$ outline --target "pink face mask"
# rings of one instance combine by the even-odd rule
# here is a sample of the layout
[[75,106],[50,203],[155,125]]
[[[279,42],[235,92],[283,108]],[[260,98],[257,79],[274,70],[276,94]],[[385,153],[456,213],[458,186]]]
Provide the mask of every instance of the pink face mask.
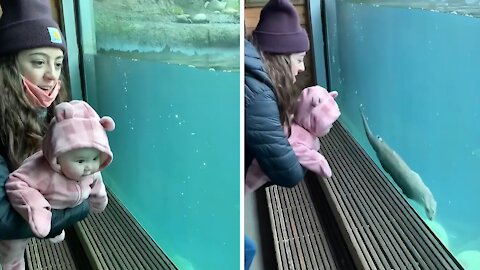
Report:
[[27,95],[29,100],[36,106],[46,108],[50,106],[57,96],[59,91],[61,87],[61,81],[58,81],[56,85],[50,91],[46,91],[40,88],[22,76],[22,78],[24,89]]

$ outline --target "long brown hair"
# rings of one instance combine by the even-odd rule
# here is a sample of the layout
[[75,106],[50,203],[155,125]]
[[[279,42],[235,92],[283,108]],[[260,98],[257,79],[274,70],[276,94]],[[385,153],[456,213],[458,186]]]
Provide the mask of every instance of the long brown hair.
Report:
[[280,114],[280,120],[282,124],[286,124],[290,128],[290,122],[289,117],[293,112],[294,97],[296,96],[297,91],[294,84],[294,79],[291,68],[290,56],[281,54],[269,54],[258,49],[258,50],[267,73],[272,82],[277,99],[277,104]]
[[53,113],[53,109],[55,105],[68,99],[68,93],[63,83],[57,97],[47,111],[47,119],[39,118],[39,109],[31,105],[23,89],[22,79],[16,55],[0,56],[0,141],[5,152],[10,171],[18,168],[23,161],[41,148],[41,142],[48,122],[51,118]]

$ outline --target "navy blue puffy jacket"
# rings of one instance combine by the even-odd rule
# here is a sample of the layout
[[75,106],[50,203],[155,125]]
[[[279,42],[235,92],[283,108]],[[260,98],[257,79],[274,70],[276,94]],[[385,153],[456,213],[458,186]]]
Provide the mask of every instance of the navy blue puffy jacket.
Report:
[[273,184],[286,187],[292,187],[299,183],[305,175],[305,171],[298,161],[293,150],[284,134],[283,128],[280,122],[280,116],[272,83],[265,70],[259,55],[255,48],[248,40],[244,40],[245,50],[245,134],[245,172],[253,159],[257,159],[262,170],[269,178]]

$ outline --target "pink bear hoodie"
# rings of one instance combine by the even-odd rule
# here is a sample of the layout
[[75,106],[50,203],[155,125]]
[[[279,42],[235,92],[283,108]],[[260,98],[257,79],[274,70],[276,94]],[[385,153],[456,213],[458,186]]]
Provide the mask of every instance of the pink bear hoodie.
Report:
[[[331,177],[332,173],[331,169],[325,157],[319,153],[320,145],[319,137],[325,136],[329,132],[333,125],[340,115],[339,107],[334,99],[338,94],[336,91],[329,92],[325,89],[319,86],[314,86],[304,89],[297,100],[296,108],[291,127],[291,133],[288,140],[294,151],[301,165],[307,169],[316,173],[324,177]],[[248,169],[245,181],[245,192],[249,193],[254,191],[269,181],[268,177],[262,172],[256,160],[254,160]]]
[[[10,174],[5,186],[8,197],[12,205],[29,224],[34,234],[40,237],[45,237],[51,230],[51,209],[62,209],[69,208],[79,205],[83,200],[88,199],[91,211],[97,213],[104,210],[108,201],[107,195],[100,171],[111,163],[113,157],[105,130],[112,131],[115,125],[112,119],[108,116],[100,118],[96,112],[85,102],[76,100],[62,103],[55,107],[54,115],[43,141],[42,150],[27,158],[18,169]],[[69,179],[63,175],[57,162],[57,157],[66,152],[80,148],[95,148],[101,152],[99,170],[91,175],[85,176],[80,179]]]

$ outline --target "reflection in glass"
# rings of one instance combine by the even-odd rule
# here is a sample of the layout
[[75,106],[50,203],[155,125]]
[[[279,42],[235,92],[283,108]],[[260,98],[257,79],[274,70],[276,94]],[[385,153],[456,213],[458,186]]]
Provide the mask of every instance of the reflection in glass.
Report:
[[104,0],[102,1],[94,1],[95,15],[96,40],[98,53],[115,56],[127,56],[131,53],[135,53],[136,58],[155,60],[175,64],[189,65],[194,67],[218,70],[239,70],[239,39],[240,35],[239,18],[239,0],[166,0],[152,1],[130,0]]

